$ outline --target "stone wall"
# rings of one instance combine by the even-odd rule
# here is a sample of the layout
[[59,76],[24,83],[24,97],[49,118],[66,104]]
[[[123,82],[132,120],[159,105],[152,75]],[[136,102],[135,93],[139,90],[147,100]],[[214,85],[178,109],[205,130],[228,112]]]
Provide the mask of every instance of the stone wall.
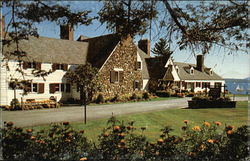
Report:
[[[115,49],[101,69],[100,68],[99,75],[101,80],[100,80],[102,84],[102,92],[101,92],[104,96],[105,97],[112,97],[116,95],[131,94],[131,96],[134,91],[134,82],[135,80],[139,80],[139,81],[142,86],[142,77],[141,70],[136,70],[137,53],[137,49],[131,38],[128,38],[127,40],[119,42]],[[115,70],[113,69],[118,68],[123,70],[123,81],[121,82],[111,83],[110,72]]]

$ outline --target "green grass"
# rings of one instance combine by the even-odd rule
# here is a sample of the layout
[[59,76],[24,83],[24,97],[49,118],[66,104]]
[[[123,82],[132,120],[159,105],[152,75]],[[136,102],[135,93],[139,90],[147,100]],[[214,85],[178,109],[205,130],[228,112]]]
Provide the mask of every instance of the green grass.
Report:
[[[152,141],[159,137],[160,133],[160,129],[169,124],[174,130],[172,134],[178,135],[182,132],[180,128],[184,125],[183,120],[189,120],[191,126],[197,125],[201,125],[204,120],[211,123],[214,121],[219,121],[223,124],[232,125],[238,127],[242,125],[246,125],[248,121],[248,112],[247,101],[242,102],[237,102],[237,108],[224,108],[202,109],[168,109],[163,111],[149,112],[119,116],[117,118],[126,122],[135,121],[135,126],[138,129],[141,127],[145,127],[148,129],[144,133],[148,138],[148,139]],[[84,129],[86,133],[85,134],[90,140],[96,141],[98,135],[106,125],[107,119],[100,119],[96,120],[87,121],[87,125],[85,125],[81,122],[72,122],[71,124],[74,128],[79,130]],[[34,130],[48,128],[48,126],[39,126],[37,127],[33,127]],[[142,131],[138,130],[138,131],[139,134]]]

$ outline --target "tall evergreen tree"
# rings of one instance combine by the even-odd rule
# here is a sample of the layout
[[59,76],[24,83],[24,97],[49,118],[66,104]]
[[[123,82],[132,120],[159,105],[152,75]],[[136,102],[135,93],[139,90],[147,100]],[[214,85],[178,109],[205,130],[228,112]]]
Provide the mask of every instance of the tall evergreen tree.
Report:
[[155,44],[155,45],[153,49],[152,50],[153,53],[156,54],[157,57],[160,57],[164,60],[166,60],[172,55],[173,51],[171,51],[169,45],[168,45],[166,40],[162,38]]

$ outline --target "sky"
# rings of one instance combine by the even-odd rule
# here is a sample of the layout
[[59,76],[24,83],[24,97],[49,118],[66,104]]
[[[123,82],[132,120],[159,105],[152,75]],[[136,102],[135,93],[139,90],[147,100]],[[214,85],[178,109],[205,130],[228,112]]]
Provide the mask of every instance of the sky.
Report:
[[[211,68],[218,74],[224,78],[237,78],[242,79],[250,77],[250,53],[247,54],[239,52],[235,52],[229,56],[227,51],[222,48],[216,48],[216,47],[211,50],[211,52],[205,56],[205,66]],[[107,34],[111,33],[106,28],[105,24],[102,26],[98,20],[94,20],[92,24],[88,26],[81,26],[75,27],[74,36],[74,41],[81,35],[89,37],[93,37]],[[73,10],[91,10],[90,16],[96,16],[96,15],[102,6],[102,2],[94,1],[66,1],[57,3],[65,4],[65,5],[69,4]],[[60,34],[59,30],[60,28],[57,24],[49,22],[42,22],[44,23],[37,24],[38,32],[40,36],[55,38],[60,39]],[[196,64],[196,60],[194,55],[188,50],[179,50],[178,45],[173,42],[170,46],[174,52],[173,57],[174,61],[179,62],[191,63]],[[154,45],[160,37],[159,35],[164,32],[159,30],[155,24],[152,30],[151,45],[151,50],[154,46]],[[2,13],[5,17],[6,24],[10,19],[10,15],[4,15],[9,11],[7,8],[3,8]],[[135,37],[134,42],[137,43],[139,39],[149,39],[149,34],[147,34],[140,36]],[[159,12],[163,14],[158,18],[165,17],[165,10],[164,6],[159,6]]]

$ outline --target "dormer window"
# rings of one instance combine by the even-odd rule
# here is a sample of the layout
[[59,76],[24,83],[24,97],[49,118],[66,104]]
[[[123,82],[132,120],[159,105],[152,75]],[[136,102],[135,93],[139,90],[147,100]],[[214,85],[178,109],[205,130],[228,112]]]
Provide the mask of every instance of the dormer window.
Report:
[[213,72],[211,68],[210,73],[210,75],[213,75]]
[[175,66],[177,74],[179,71],[179,70],[178,66]]
[[192,66],[190,69],[190,74],[193,75],[194,75],[194,68]]

